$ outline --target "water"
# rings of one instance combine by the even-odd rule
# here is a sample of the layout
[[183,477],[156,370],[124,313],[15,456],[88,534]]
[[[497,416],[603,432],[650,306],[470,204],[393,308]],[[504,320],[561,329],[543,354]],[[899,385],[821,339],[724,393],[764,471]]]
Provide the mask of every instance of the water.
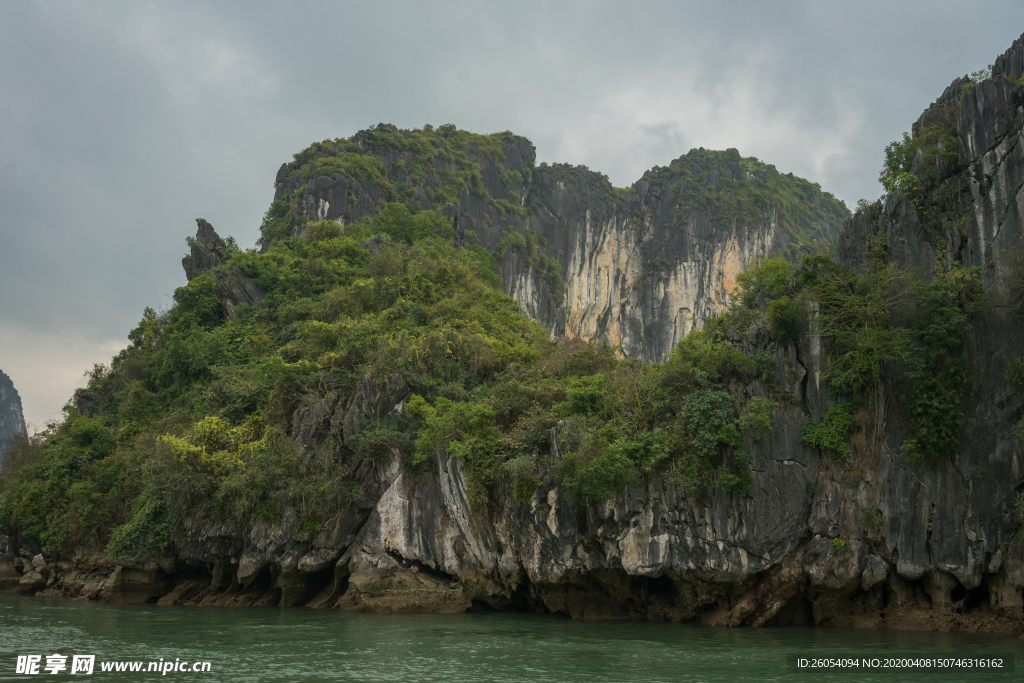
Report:
[[[570,682],[784,681],[792,683],[830,681],[1008,681],[1024,679],[1021,672],[877,672],[795,673],[787,671],[787,654],[873,656],[911,653],[950,656],[1015,655],[1015,663],[1024,667],[1024,641],[999,636],[797,628],[773,629],[714,629],[689,625],[620,622],[588,624],[555,617],[518,614],[381,615],[295,609],[126,606],[0,595],[0,680],[83,680],[83,676],[43,672],[47,654],[96,654],[93,680],[264,681],[480,682],[493,681]],[[121,660],[211,662],[211,672],[125,673],[101,672],[101,662]],[[41,676],[15,674],[17,655],[42,654]]]

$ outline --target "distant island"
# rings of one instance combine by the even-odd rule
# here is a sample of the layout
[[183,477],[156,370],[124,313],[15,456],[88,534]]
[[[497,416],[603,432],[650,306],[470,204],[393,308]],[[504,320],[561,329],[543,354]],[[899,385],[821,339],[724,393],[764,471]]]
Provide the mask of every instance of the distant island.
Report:
[[[311,145],[279,168],[257,248],[245,249],[201,218],[182,262],[188,279],[166,312],[147,308],[124,349],[72,398],[62,423],[40,439],[15,441],[0,478],[0,590],[139,603],[306,607],[378,612],[530,611],[588,619],[689,621],[718,626],[805,625],[1024,633],[1024,218],[1019,197],[1024,178],[1024,35],[985,72],[956,79],[885,154],[883,198],[850,210],[820,186],[733,150],[695,149],[622,189],[585,166],[537,164],[532,143],[510,132],[479,136],[450,124],[407,131],[388,124]],[[0,430],[21,419],[18,395],[0,372]]]

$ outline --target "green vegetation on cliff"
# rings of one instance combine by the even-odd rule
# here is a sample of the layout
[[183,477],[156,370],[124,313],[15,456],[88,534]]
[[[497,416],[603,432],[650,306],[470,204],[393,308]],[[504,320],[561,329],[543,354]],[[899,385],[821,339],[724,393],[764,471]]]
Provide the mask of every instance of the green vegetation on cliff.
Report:
[[743,335],[757,317],[756,295],[765,296],[764,315],[777,342],[785,343],[807,332],[829,340],[828,362],[823,376],[833,397],[850,401],[831,408],[820,423],[807,422],[802,441],[825,452],[830,459],[845,460],[848,456],[847,438],[859,428],[853,417],[854,405],[877,410],[881,387],[901,397],[910,417],[910,435],[903,445],[913,461],[923,464],[953,455],[959,444],[959,432],[964,420],[961,404],[973,386],[961,353],[971,320],[988,310],[979,270],[955,265],[947,270],[939,268],[928,278],[885,262],[885,245],[876,243],[865,269],[853,270],[824,255],[806,257],[797,269],[780,258],[759,260],[737,279],[744,290],[733,308],[716,323]]
[[[183,538],[189,519],[217,520],[242,527],[295,512],[302,530],[311,534],[329,528],[363,492],[342,464],[345,448],[338,439],[322,439],[306,451],[295,443],[299,407],[344,402],[366,381],[379,388],[402,385],[410,396],[404,411],[362,422],[348,452],[366,461],[403,455],[411,467],[421,467],[440,449],[463,461],[472,504],[479,512],[510,499],[527,506],[542,477],[552,476],[579,505],[611,498],[625,485],[656,474],[676,478],[700,502],[716,489],[742,494],[752,483],[745,445],[771,434],[776,404],[795,398],[774,383],[777,369],[771,354],[749,357],[736,339],[754,324],[764,325],[781,345],[814,331],[832,338],[826,379],[834,396],[850,400],[829,411],[821,425],[809,421],[802,440],[839,460],[847,458],[847,437],[859,429],[853,405],[869,406],[884,375],[899,367],[897,384],[911,408],[912,432],[906,446],[923,461],[951,454],[963,419],[958,403],[970,386],[958,354],[969,319],[984,308],[976,273],[955,269],[926,280],[886,265],[880,256],[862,273],[843,268],[829,256],[806,257],[799,269],[780,258],[760,260],[741,276],[733,307],[683,339],[665,363],[651,365],[621,358],[608,345],[552,340],[501,292],[493,258],[479,246],[454,247],[449,222],[431,211],[410,212],[403,203],[391,203],[374,218],[343,227],[332,221],[310,224],[302,238],[281,238],[266,252],[231,250],[224,268],[238,267],[267,293],[257,311],[243,305],[225,319],[213,273],[201,274],[175,292],[173,309],[160,313],[147,309],[126,350],[92,372],[82,413],[69,406],[64,421],[11,455],[0,484],[0,529],[35,540],[51,551],[93,546],[115,556],[158,553]],[[384,238],[376,254],[359,245],[376,234]],[[766,397],[743,390],[760,379]]]
[[[911,135],[905,132],[900,140],[891,142],[885,149],[885,161],[878,180],[888,192],[902,191],[911,195],[919,194],[926,185],[935,184],[942,179],[940,175],[945,167],[955,163],[959,156],[959,151],[955,111],[949,110],[941,112],[940,120]],[[920,153],[920,167],[914,173],[914,161]]]
[[500,164],[505,158],[505,148],[518,139],[510,132],[482,135],[458,129],[450,123],[437,127],[426,125],[423,129],[401,130],[392,124],[380,124],[356,136],[315,143],[296,155],[284,183],[289,186],[288,192],[274,201],[264,220],[261,243],[267,246],[290,235],[296,220],[307,221],[298,212],[308,182],[315,177],[341,174],[380,190],[382,203],[409,202],[417,195],[417,188],[422,188],[431,206],[439,207],[449,203],[458,204],[460,194],[467,191],[488,203],[500,214],[526,215],[526,210],[505,198],[491,196],[483,180],[480,160],[484,159],[495,165],[503,185],[513,199],[519,199],[516,191],[522,182],[522,176],[517,170],[506,171]]
[[[771,212],[792,241],[783,258],[760,259],[740,275],[731,308],[683,338],[664,363],[646,364],[599,343],[553,339],[502,292],[495,259],[509,249],[521,249],[554,294],[563,287],[557,263],[543,253],[544,239],[531,230],[506,232],[492,255],[477,244],[470,230],[458,241],[447,218],[410,201],[419,187],[434,205],[451,202],[468,190],[499,211],[526,211],[489,195],[482,180],[480,159],[494,165],[502,186],[510,191],[524,182],[523,174],[500,166],[514,135],[477,136],[448,126],[414,132],[382,125],[349,139],[320,142],[297,156],[263,224],[262,251],[226,248],[222,270],[243,272],[266,294],[256,309],[240,303],[227,318],[216,274],[207,271],[177,290],[170,311],[146,310],[125,351],[91,373],[88,387],[42,437],[18,445],[0,477],[0,530],[37,541],[47,550],[103,549],[112,556],[155,555],[182,541],[192,520],[216,521],[241,529],[294,514],[303,534],[327,531],[365,494],[348,463],[402,457],[409,468],[425,467],[439,450],[459,459],[467,475],[469,499],[478,514],[499,505],[544,505],[532,496],[544,480],[557,482],[577,506],[607,500],[629,484],[657,475],[677,480],[699,504],[717,490],[740,495],[752,486],[748,449],[771,434],[779,404],[796,404],[798,396],[776,382],[780,371],[773,353],[747,354],[746,332],[757,325],[782,348],[814,334],[829,339],[825,382],[838,403],[804,428],[802,442],[841,462],[883,389],[897,392],[909,408],[910,430],[904,447],[919,465],[954,453],[963,419],[960,404],[972,385],[960,356],[970,321],[986,307],[978,273],[955,266],[924,277],[887,264],[885,243],[873,241],[867,266],[855,271],[822,254],[797,259],[797,244],[827,247],[826,227],[846,214],[845,206],[817,187],[736,152],[695,151],[645,176],[653,194],[671,193],[673,210],[745,222]],[[383,193],[373,216],[343,226],[332,220],[304,223],[301,237],[291,237],[306,182],[337,173],[374,185]],[[344,412],[365,386],[403,392],[404,408],[359,421],[343,440],[334,422],[307,418],[318,410]],[[892,152],[894,170],[922,157],[939,168],[926,182],[943,183],[946,138],[939,128]],[[600,176],[594,186],[610,202],[620,195]]]
[[[497,238],[484,240],[489,247],[500,241],[508,249],[506,239],[527,240],[529,229],[553,234],[541,224],[552,221],[572,224],[589,220],[584,216],[618,213],[638,219],[643,214],[669,225],[702,216],[717,229],[728,230],[761,224],[774,224],[777,232],[773,242],[790,261],[798,261],[802,250],[825,252],[849,213],[847,206],[813,182],[777,171],[775,167],[752,157],[742,158],[737,150],[692,150],[663,167],[655,167],[631,188],[614,188],[607,177],[582,165],[535,163],[535,152],[529,140],[507,131],[483,136],[450,125],[409,130],[382,123],[347,138],[318,142],[299,153],[278,175],[278,195],[265,216],[260,243],[265,247],[284,237],[302,232],[304,224],[325,217],[355,221],[388,203],[404,202],[412,209],[454,210],[479,228]],[[648,194],[641,199],[637,189],[646,186]],[[540,254],[553,263],[552,254]],[[311,191],[313,201],[303,201]]]
[[723,151],[694,150],[672,161],[669,166],[653,168],[644,178],[655,193],[668,192],[671,205],[684,214],[699,210],[713,220],[727,220],[737,225],[754,224],[764,215],[773,217],[779,230],[788,235],[788,243],[783,254],[789,261],[799,261],[801,245],[817,252],[827,251],[833,239],[828,227],[838,225],[850,214],[845,204],[814,183],[790,174],[782,174],[776,168],[753,157],[742,157],[736,149],[731,148]]
[[[240,268],[267,293],[257,311],[241,304],[233,317],[224,318],[213,273],[201,274],[175,292],[173,309],[160,313],[147,309],[126,350],[91,374],[82,413],[69,406],[64,421],[11,456],[0,484],[0,528],[37,541],[51,551],[94,546],[118,556],[158,552],[182,537],[189,519],[217,520],[242,526],[279,519],[291,509],[310,534],[330,526],[362,492],[341,466],[343,445],[330,438],[304,452],[292,438],[296,409],[351,396],[365,380],[380,388],[402,382],[411,394],[406,410],[363,424],[352,448],[367,461],[403,452],[414,467],[442,448],[463,461],[477,510],[496,504],[513,492],[523,505],[551,467],[573,500],[582,503],[609,498],[624,484],[661,471],[672,472],[701,496],[716,486],[742,492],[750,482],[742,435],[758,440],[771,430],[771,403],[743,400],[735,388],[760,370],[715,329],[692,333],[666,363],[652,366],[635,360],[619,360],[609,346],[552,340],[500,291],[493,258],[479,246],[452,247],[450,224],[432,211],[410,212],[403,203],[391,203],[372,220],[341,227],[332,221],[310,224],[302,238],[280,238],[266,253],[231,251],[223,268]],[[379,233],[385,240],[375,255],[359,243]],[[559,423],[559,461],[551,456],[550,433]]]

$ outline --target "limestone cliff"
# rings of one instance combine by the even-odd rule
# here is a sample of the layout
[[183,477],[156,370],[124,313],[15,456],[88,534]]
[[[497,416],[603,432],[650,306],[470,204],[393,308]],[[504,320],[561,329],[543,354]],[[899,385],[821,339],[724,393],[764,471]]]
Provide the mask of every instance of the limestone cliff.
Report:
[[[692,150],[665,167],[652,168],[628,190],[613,188],[605,176],[580,166],[535,164],[535,150],[527,139],[506,132],[490,149],[459,131],[404,131],[382,123],[348,141],[323,142],[301,153],[278,171],[274,211],[288,212],[287,231],[264,229],[264,245],[285,234],[300,234],[309,221],[334,220],[345,224],[376,213],[385,201],[403,200],[414,207],[437,209],[454,220],[459,238],[475,240],[498,257],[506,293],[519,301],[524,311],[556,336],[605,339],[629,356],[661,361],[686,333],[723,309],[733,288],[735,275],[758,256],[783,254],[792,257],[804,250],[822,250],[837,236],[842,220],[850,214],[844,205],[819,187],[735,151]],[[437,154],[437,148],[449,152],[451,158]]]
[[0,463],[7,444],[13,439],[23,436],[27,434],[23,413],[21,399],[10,378],[0,370]]
[[190,254],[181,259],[188,281],[207,272],[213,273],[221,295],[223,314],[230,317],[234,315],[237,308],[241,303],[256,308],[265,295],[254,282],[238,268],[229,268],[222,266],[226,253],[227,243],[219,237],[210,223],[203,219],[196,219],[198,227],[196,237],[190,240]]
[[[1011,362],[1024,355],[1024,326],[1011,290],[1011,259],[1024,241],[1024,111],[1023,88],[1003,76],[1020,76],[1024,39],[997,60],[993,78],[973,86],[958,78],[917,124],[924,125],[941,109],[956,108],[958,159],[942,169],[924,200],[897,193],[846,221],[838,246],[838,258],[853,267],[864,259],[872,235],[885,234],[889,261],[931,272],[937,262],[981,267],[994,308],[974,325],[963,354],[979,384],[967,400],[961,448],[955,457],[929,468],[914,467],[903,450],[908,418],[896,390],[881,398],[866,424],[867,442],[847,465],[832,464],[799,439],[808,415],[818,421],[832,402],[819,379],[826,361],[821,339],[805,333],[797,343],[777,345],[765,327],[755,326],[736,342],[750,354],[769,353],[775,360],[782,387],[799,398],[776,410],[773,434],[761,443],[747,443],[754,483],[748,495],[719,492],[700,504],[669,477],[655,477],[605,503],[584,508],[572,505],[554,483],[553,468],[525,508],[511,499],[485,516],[470,509],[461,462],[439,452],[427,468],[408,469],[398,457],[373,465],[352,456],[344,465],[368,493],[328,533],[313,537],[296,532],[293,520],[249,531],[195,527],[194,543],[179,550],[179,561],[225,568],[224,578],[164,597],[164,601],[250,603],[272,593],[283,603],[375,611],[418,610],[463,611],[474,607],[536,609],[589,618],[699,619],[711,624],[843,624],[872,627],[965,628],[1020,632],[1024,626],[1024,550],[1011,542],[1018,527],[1012,507],[1024,484],[1021,448],[1010,432],[1024,413],[1024,397],[1004,379]],[[625,197],[587,198],[600,190],[600,177],[583,170],[533,169],[522,199],[541,203],[522,223],[559,261],[566,284],[564,302],[548,309],[549,293],[526,274],[528,248],[505,256],[506,287],[557,334],[610,337],[638,356],[657,357],[686,329],[679,308],[700,319],[721,307],[731,274],[754,255],[781,248],[784,233],[768,208],[754,220],[717,226],[701,214],[675,212],[652,172]],[[293,432],[308,447],[324,439],[350,439],[360,414],[381,416],[401,409],[408,391],[393,381],[377,387],[367,379],[360,393],[300,406]],[[346,179],[321,178],[308,186],[300,206],[314,216],[352,220],[353,214],[332,213],[332,192],[356,192],[355,208],[369,201]],[[500,253],[498,221],[485,222],[482,204],[460,208],[459,228]],[[643,280],[644,245],[674,263]],[[679,164],[696,167],[707,157],[696,151]],[[742,388],[748,396],[766,393],[760,380]],[[526,143],[518,138],[506,148],[528,156]],[[287,167],[279,176],[279,193],[287,192]],[[559,458],[555,429],[551,456]]]
[[[521,609],[591,618],[696,620],[713,625],[808,624],[1024,633],[1024,544],[1021,533],[1024,467],[1019,436],[1024,400],[1012,376],[1024,354],[1020,250],[1024,245],[1024,35],[995,64],[992,77],[979,83],[958,78],[914,125],[917,131],[948,125],[956,147],[913,157],[914,182],[845,221],[836,257],[854,270],[873,260],[938,277],[958,266],[978,269],[992,308],[973,321],[960,354],[974,385],[960,403],[964,419],[956,452],[922,467],[908,450],[912,416],[892,362],[863,415],[849,462],[829,458],[800,439],[808,419],[820,421],[834,403],[824,385],[830,341],[805,324],[794,342],[778,343],[763,319],[728,340],[749,357],[769,357],[775,387],[761,374],[730,388],[745,397],[788,396],[774,407],[773,430],[762,442],[744,438],[753,483],[747,492],[715,491],[702,501],[670,474],[653,475],[600,504],[574,506],[558,483],[562,424],[550,431],[550,452],[533,455],[548,468],[525,504],[508,493],[483,510],[471,504],[463,462],[441,451],[415,467],[399,451],[377,459],[360,458],[353,444],[364,424],[404,411],[411,391],[399,374],[367,374],[353,391],[309,390],[292,412],[291,436],[308,454],[327,443],[337,448],[341,476],[358,483],[361,494],[322,533],[304,531],[296,514],[244,528],[192,518],[185,539],[167,556],[52,562],[27,546],[17,558],[0,536],[0,584],[17,590],[168,604],[273,604],[374,611]],[[567,302],[574,272],[593,273],[591,292],[664,293],[646,280],[629,281],[630,265],[646,245],[678,245],[678,264],[695,263],[682,280],[696,287],[691,310],[715,311],[714,292],[724,292],[730,240],[737,265],[759,250],[783,249],[781,235],[797,234],[791,223],[745,219],[723,226],[685,212],[685,226],[672,232],[658,216],[667,191],[654,172],[628,192],[591,200],[604,186],[599,176],[582,170],[532,168],[528,187],[542,204],[524,216],[481,192],[455,209],[443,184],[365,184],[344,174],[303,177],[284,167],[278,176],[280,202],[268,215],[268,229],[302,230],[300,216],[349,221],[399,192],[452,212],[464,241],[476,238],[503,258],[507,288],[557,332],[573,329],[609,336],[619,329],[624,350],[656,358],[672,335],[632,329],[636,307],[592,318],[585,311],[597,295],[545,308],[559,281],[549,274],[536,281],[508,278],[557,256]],[[523,227],[521,242],[483,214],[500,207]],[[503,149],[509,168],[516,149],[528,158],[526,141],[509,136]],[[699,167],[703,153],[695,152],[678,166]],[[533,200],[521,184],[520,208]],[[558,216],[582,217],[567,227]],[[368,132],[352,144],[370,145]],[[710,254],[717,266],[696,263]]]

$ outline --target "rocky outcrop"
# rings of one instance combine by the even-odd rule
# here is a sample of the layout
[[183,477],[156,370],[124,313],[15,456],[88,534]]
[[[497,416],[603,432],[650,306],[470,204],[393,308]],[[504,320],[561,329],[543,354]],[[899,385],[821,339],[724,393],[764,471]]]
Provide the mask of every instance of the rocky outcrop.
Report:
[[[772,206],[745,220],[673,205],[671,184],[688,182],[674,177],[653,189],[645,178],[634,185],[634,193],[612,201],[588,200],[597,184],[580,172],[581,177],[560,180],[552,169],[536,169],[542,207],[525,221],[524,231],[533,231],[538,246],[511,247],[500,256],[508,294],[519,301],[525,312],[548,328],[553,335],[584,339],[599,338],[621,348],[624,354],[652,361],[662,361],[684,335],[724,309],[737,275],[755,258],[778,252],[786,237]],[[537,262],[542,252],[559,264],[565,293],[560,296],[545,279]],[[700,150],[673,163],[694,165],[700,175],[709,165],[709,155]],[[731,172],[727,164],[721,173]]]
[[189,281],[212,270],[221,293],[221,300],[224,315],[230,317],[235,315],[236,308],[242,303],[254,308],[258,307],[265,295],[255,282],[237,267],[228,268],[225,264],[227,245],[217,234],[210,223],[201,218],[196,220],[198,226],[196,237],[190,240],[190,254],[182,258],[182,264]]
[[[505,133],[500,158],[468,149],[465,161],[434,162],[435,174],[410,176],[420,160],[414,151],[400,149],[412,133],[382,124],[353,136],[360,152],[382,165],[387,175],[361,179],[339,172],[321,176],[316,168],[335,169],[328,161],[354,154],[343,144],[329,150],[308,150],[278,171],[275,200],[293,207],[291,234],[301,235],[309,221],[334,220],[344,225],[375,214],[387,202],[400,198],[414,207],[436,210],[452,219],[460,243],[474,240],[498,258],[506,293],[520,302],[524,311],[556,336],[585,339],[600,338],[620,347],[625,355],[660,362],[687,332],[724,309],[736,277],[753,259],[767,255],[797,256],[801,249],[822,249],[835,238],[848,211],[844,205],[816,185],[751,158],[743,159],[735,149],[720,151],[695,149],[666,166],[650,170],[628,190],[613,188],[606,177],[581,166],[535,164],[535,150],[527,139]],[[457,177],[471,167],[480,174],[458,191],[455,203],[443,189],[444,177]],[[439,135],[432,140],[436,146],[455,145]]]
[[[308,394],[297,409],[292,433],[304,448],[337,448],[341,476],[359,483],[363,496],[338,514],[336,524],[318,535],[300,531],[292,512],[280,523],[243,529],[194,521],[173,557],[124,559],[113,562],[44,560],[52,573],[36,577],[27,551],[10,566],[7,590],[167,604],[305,606],[374,612],[520,610],[562,614],[581,619],[689,620],[728,626],[806,624],[885,628],[982,630],[1018,634],[1024,631],[1024,612],[1020,603],[1024,557],[1018,547],[1000,555],[999,545],[1015,530],[1001,509],[974,502],[973,495],[997,499],[1021,484],[1021,472],[997,469],[965,493],[947,470],[917,471],[883,440],[880,448],[857,447],[851,463],[835,465],[799,442],[806,411],[819,420],[830,402],[815,386],[822,356],[812,337],[784,347],[776,346],[764,329],[754,328],[739,343],[750,353],[771,353],[779,367],[777,392],[799,398],[776,409],[772,432],[763,442],[746,441],[754,483],[748,494],[715,493],[709,501],[697,501],[671,476],[657,476],[627,488],[613,500],[585,508],[574,506],[556,484],[557,448],[539,488],[525,506],[508,495],[482,510],[471,505],[462,463],[442,452],[414,467],[397,451],[369,460],[355,452],[361,425],[402,410],[408,391],[400,377],[365,378],[352,396]],[[944,521],[945,505],[968,500],[959,529],[950,530]],[[739,389],[749,397],[769,391],[758,379]],[[973,461],[995,462],[993,454],[978,453]]]
[[[1024,567],[1014,506],[1024,488],[1024,456],[1014,430],[1024,412],[1024,395],[1006,378],[1012,362],[1024,356],[1024,319],[1014,290],[1016,261],[1024,244],[1024,107],[1024,88],[1019,84],[1024,50],[1024,36],[996,61],[992,78],[976,84],[958,78],[914,125],[916,131],[954,115],[960,158],[943,162],[921,196],[910,197],[898,191],[871,209],[857,214],[848,224],[838,244],[838,258],[855,267],[863,261],[869,240],[887,245],[888,260],[927,274],[956,263],[980,269],[992,310],[972,324],[963,356],[975,385],[962,406],[966,416],[958,454],[927,469],[911,467],[899,450],[908,433],[909,415],[897,396],[889,397],[878,420],[880,455],[877,506],[888,519],[886,545],[900,580],[924,581],[933,602],[948,603],[952,591],[987,591],[993,603],[1021,611]],[[918,156],[915,172],[923,175]]]
[[0,370],[0,464],[2,464],[5,451],[12,441],[27,435],[27,431],[24,419],[21,399],[10,378]]
[[[330,392],[299,397],[291,434],[304,449],[333,449],[342,476],[357,483],[362,493],[321,533],[304,532],[291,512],[279,523],[243,529],[194,521],[172,557],[102,560],[50,558],[0,537],[0,589],[174,604],[275,604],[371,611],[531,610],[588,619],[623,618],[696,621],[727,626],[805,624],[1024,633],[1024,544],[1018,507],[1024,490],[1024,456],[1014,431],[1024,417],[1024,397],[1006,372],[1024,353],[1024,323],[1019,298],[1019,251],[1024,245],[1024,85],[1019,85],[1024,56],[1024,36],[995,63],[993,78],[976,84],[959,78],[921,118],[918,129],[955,118],[959,152],[928,172],[915,162],[926,186],[912,197],[898,191],[846,221],[836,256],[853,269],[864,265],[868,248],[883,245],[888,262],[929,274],[957,264],[980,269],[992,310],[973,321],[962,354],[976,385],[961,405],[966,418],[956,454],[923,468],[912,463],[904,449],[910,422],[897,385],[881,385],[869,409],[855,416],[861,426],[848,462],[833,462],[799,439],[807,419],[820,420],[832,403],[822,383],[827,342],[804,329],[799,341],[780,346],[760,323],[731,341],[752,357],[767,353],[776,363],[774,387],[757,378],[731,388],[746,398],[772,395],[777,401],[771,434],[756,443],[746,436],[753,483],[747,494],[718,492],[697,500],[668,472],[624,488],[613,500],[586,507],[574,506],[557,484],[557,433],[538,488],[525,504],[507,494],[473,505],[463,464],[441,451],[417,466],[398,449],[362,453],[358,439],[365,425],[402,411],[410,390],[398,375],[365,377],[349,396]],[[619,229],[611,198],[606,213],[590,212],[588,229],[565,239],[625,245],[634,235]],[[729,232],[740,242],[770,249],[779,232]],[[681,233],[693,248],[707,249],[690,226]],[[637,202],[651,196],[651,187],[635,187]],[[470,240],[460,213],[457,228]],[[278,183],[291,182],[285,166]]]

